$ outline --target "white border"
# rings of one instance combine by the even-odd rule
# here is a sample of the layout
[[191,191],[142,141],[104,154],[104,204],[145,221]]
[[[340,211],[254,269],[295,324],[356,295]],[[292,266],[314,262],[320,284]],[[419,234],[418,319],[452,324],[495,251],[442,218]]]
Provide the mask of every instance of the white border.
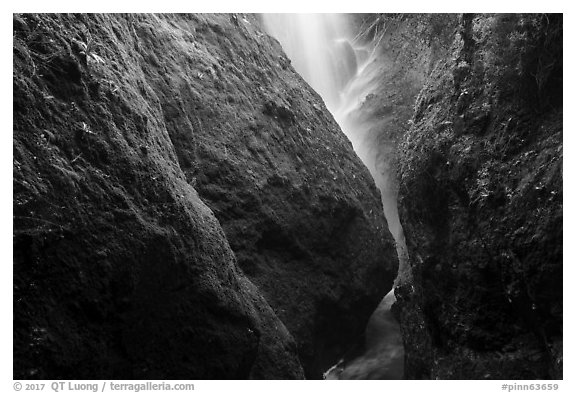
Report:
[[[574,180],[575,158],[573,149],[575,136],[572,93],[575,89],[572,67],[574,63],[574,2],[546,0],[524,2],[499,0],[465,1],[376,1],[354,0],[345,1],[281,0],[256,1],[208,0],[183,2],[170,0],[157,1],[121,2],[112,0],[84,1],[36,1],[3,3],[0,19],[3,60],[1,64],[2,120],[3,126],[0,132],[0,183],[6,191],[1,192],[0,227],[0,237],[2,254],[0,260],[0,274],[2,278],[0,298],[1,309],[4,323],[0,325],[2,353],[0,357],[0,391],[12,392],[12,174],[12,83],[10,79],[11,57],[12,12],[234,12],[496,12],[564,12],[564,70],[564,103],[569,110],[565,115],[564,151],[568,152],[564,159],[564,199],[568,201],[564,213],[564,291],[565,315],[564,356],[564,381],[559,381],[562,392],[576,391],[573,356],[574,340],[571,335],[574,330],[574,286],[570,279],[574,276],[574,252],[571,246],[574,242],[571,229],[574,222]],[[493,381],[290,381],[275,382],[259,381],[196,381],[198,391],[269,391],[272,387],[276,393],[285,392],[293,393],[295,389],[324,389],[347,392],[356,389],[381,392],[399,389],[412,391],[467,392],[501,392],[501,382]]]

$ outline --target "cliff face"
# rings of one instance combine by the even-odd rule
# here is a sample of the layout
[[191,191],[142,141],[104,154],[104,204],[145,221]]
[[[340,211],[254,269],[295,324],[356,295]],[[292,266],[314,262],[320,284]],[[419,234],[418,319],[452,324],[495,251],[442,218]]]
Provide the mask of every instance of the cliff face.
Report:
[[409,251],[412,278],[404,281],[396,291],[398,302],[396,311],[401,321],[405,346],[407,378],[537,379],[562,378],[562,15],[463,15],[448,60],[438,60],[417,100],[413,124],[403,137],[400,147],[400,209]]
[[374,183],[318,97],[293,70],[276,42],[262,33],[255,17],[238,15],[26,15],[14,17],[14,378],[289,378],[318,377],[351,338],[361,333],[372,310],[392,283],[397,263]]

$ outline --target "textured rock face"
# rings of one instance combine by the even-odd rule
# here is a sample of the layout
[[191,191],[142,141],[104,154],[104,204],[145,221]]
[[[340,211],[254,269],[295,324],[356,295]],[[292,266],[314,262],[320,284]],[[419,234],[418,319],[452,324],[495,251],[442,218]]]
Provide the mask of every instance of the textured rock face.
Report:
[[392,283],[397,263],[374,183],[318,97],[294,72],[276,42],[262,33],[254,17],[238,15],[119,16],[113,15],[24,15],[14,20],[14,378],[294,378],[319,377],[350,338],[361,333],[372,310]]
[[[165,115],[180,164],[189,182],[193,184],[220,221],[241,268],[262,291],[277,314],[297,340],[301,358],[309,377],[318,378],[350,339],[359,334],[377,303],[391,284],[397,262],[371,177],[353,152],[351,146],[317,96],[294,71],[276,41],[261,33],[256,20],[238,17],[238,25],[217,19],[224,30],[208,33],[198,55],[207,63],[197,68],[160,59],[161,65],[181,76],[204,72],[205,78],[182,77],[165,84],[156,68],[146,77],[153,82],[165,109]],[[158,39],[151,30],[146,51],[154,52]],[[202,31],[205,22],[199,19],[194,22],[196,31]],[[257,40],[246,40],[256,35]]]
[[453,59],[437,63],[417,101],[414,123],[400,145],[400,209],[410,255],[412,279],[405,281],[396,291],[405,345],[407,378],[472,378],[521,379],[562,378],[562,17],[558,15],[463,15],[453,48]]

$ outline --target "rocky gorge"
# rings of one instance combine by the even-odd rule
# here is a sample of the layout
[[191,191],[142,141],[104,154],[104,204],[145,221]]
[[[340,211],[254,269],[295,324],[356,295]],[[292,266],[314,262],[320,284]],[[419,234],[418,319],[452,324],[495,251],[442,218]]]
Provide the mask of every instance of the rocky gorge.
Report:
[[[283,41],[275,39],[260,14],[13,14],[13,117],[14,379],[318,379],[339,360],[346,378],[384,378],[381,361],[391,330],[403,343],[401,377],[409,379],[562,379],[562,15],[361,14],[348,16],[349,45],[340,40],[332,54],[355,53],[361,68],[339,67],[347,72],[330,99],[305,76]],[[357,91],[345,114],[333,110],[349,91]],[[370,371],[358,370],[362,353],[370,355]]]

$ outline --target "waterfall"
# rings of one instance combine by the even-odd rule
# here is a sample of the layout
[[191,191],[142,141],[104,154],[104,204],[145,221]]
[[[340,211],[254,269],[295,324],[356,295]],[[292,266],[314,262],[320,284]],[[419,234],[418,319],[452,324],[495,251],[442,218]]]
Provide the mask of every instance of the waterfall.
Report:
[[[406,261],[406,248],[397,208],[397,192],[391,158],[393,150],[391,142],[385,140],[376,124],[359,116],[360,107],[368,100],[380,77],[378,64],[377,43],[358,44],[354,39],[354,33],[349,23],[349,16],[344,14],[262,14],[266,31],[278,40],[297,71],[322,97],[327,107],[353,145],[354,149],[371,173],[381,193],[383,207],[390,231],[395,240],[400,262],[400,274]],[[393,289],[384,298],[371,317],[366,330],[365,354],[355,359],[343,360],[326,372],[326,379],[401,379],[403,374],[403,349],[399,326],[389,310],[395,300]]]
[[345,18],[342,14],[263,14],[264,22],[267,32],[278,40],[297,71],[321,96],[332,113],[340,106],[340,95],[347,82],[356,72],[356,67],[348,62],[355,62],[354,54],[351,47],[347,53],[347,26]]

